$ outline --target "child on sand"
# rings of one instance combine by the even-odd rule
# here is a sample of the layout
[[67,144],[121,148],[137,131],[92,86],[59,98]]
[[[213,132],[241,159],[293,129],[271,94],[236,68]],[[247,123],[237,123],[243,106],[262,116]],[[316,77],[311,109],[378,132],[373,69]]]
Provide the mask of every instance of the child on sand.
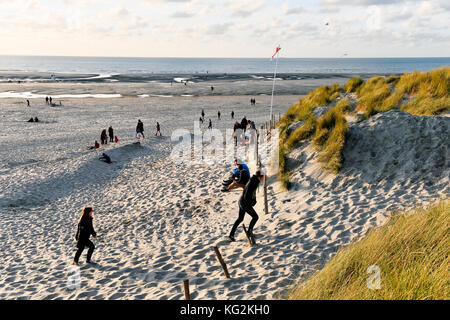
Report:
[[89,248],[87,255],[86,263],[95,263],[91,259],[95,246],[89,239],[90,235],[93,235],[94,238],[96,238],[96,233],[93,227],[93,216],[92,218],[93,211],[92,207],[85,207],[82,212],[79,219],[78,224],[76,235],[75,237],[77,241],[77,247],[78,249],[76,253],[74,258],[73,265],[77,265],[80,257],[86,246]]

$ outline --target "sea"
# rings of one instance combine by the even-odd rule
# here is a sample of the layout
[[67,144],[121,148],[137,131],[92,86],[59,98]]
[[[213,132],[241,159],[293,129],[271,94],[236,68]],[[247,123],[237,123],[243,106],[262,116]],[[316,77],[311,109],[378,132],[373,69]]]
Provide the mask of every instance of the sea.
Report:
[[[171,79],[171,76],[202,75],[221,76],[224,80],[228,77],[247,75],[254,79],[262,75],[274,74],[275,66],[280,77],[291,77],[313,74],[323,75],[328,74],[399,74],[416,71],[427,71],[444,66],[450,66],[450,57],[430,58],[282,58],[272,61],[268,58],[170,58],[100,57],[32,56],[0,56],[0,81],[14,81],[18,79],[39,81],[49,79],[72,80],[88,79],[94,81],[146,81],[153,76],[160,75],[165,79]],[[44,73],[44,75],[38,75],[34,73]]]

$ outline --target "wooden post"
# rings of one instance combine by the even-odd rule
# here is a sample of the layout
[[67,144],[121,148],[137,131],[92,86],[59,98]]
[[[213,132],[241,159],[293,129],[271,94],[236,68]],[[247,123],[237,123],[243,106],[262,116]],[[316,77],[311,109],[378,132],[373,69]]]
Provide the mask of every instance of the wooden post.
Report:
[[190,298],[189,281],[190,280],[186,279],[184,281],[183,279],[184,288],[185,300],[189,300],[192,298]]
[[266,174],[264,176],[264,189],[263,187],[264,193],[264,208],[265,214],[268,214],[268,208],[267,191],[267,183],[266,179],[267,175],[267,171]]
[[254,237],[249,235],[247,230],[244,224],[243,225],[243,229],[246,236],[251,247],[252,246],[257,243],[255,241],[254,238]]
[[229,279],[230,277],[227,267],[223,259],[217,246],[216,247],[215,245],[214,250],[219,261],[222,267],[226,277],[227,278]]

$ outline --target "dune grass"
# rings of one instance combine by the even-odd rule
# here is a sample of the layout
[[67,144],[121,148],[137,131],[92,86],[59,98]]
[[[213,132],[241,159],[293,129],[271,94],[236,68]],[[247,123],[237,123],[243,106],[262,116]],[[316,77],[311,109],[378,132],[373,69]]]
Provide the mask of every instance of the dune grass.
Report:
[[[446,200],[438,203],[427,209],[419,209],[406,214],[395,213],[384,226],[369,231],[365,238],[342,249],[316,274],[309,279],[293,288],[287,299],[335,299],[339,300],[356,299],[396,299],[394,300],[450,299],[450,282],[449,278],[450,262],[450,202]],[[380,289],[369,289],[367,285],[368,278],[373,275],[373,271],[368,272],[368,268],[373,265],[377,266],[380,271]]]
[[[318,107],[327,105],[338,97],[343,90],[337,83],[331,86],[322,86],[310,92],[302,99],[292,106],[287,111],[277,124],[280,130],[279,166],[279,176],[284,187],[288,189],[290,185],[289,180],[289,173],[285,169],[285,155],[293,148],[295,144],[310,137],[314,134],[316,124],[316,120],[313,114],[313,110]],[[289,125],[297,121],[303,121],[304,123],[297,129],[290,133],[288,129]]]
[[344,116],[345,112],[349,110],[349,103],[348,99],[342,99],[321,118],[317,122],[315,134],[313,141],[316,146],[321,149],[318,160],[323,164],[324,168],[330,170],[335,173],[339,172],[339,171],[342,166],[342,152],[345,142],[345,138],[348,131],[348,125]]
[[450,111],[450,67],[443,67],[432,71],[423,73],[416,71],[412,73],[406,73],[401,76],[391,76],[387,78],[377,76],[360,85],[356,91],[359,101],[355,111],[364,112],[364,117],[368,118],[377,113],[388,111],[395,108],[399,108],[403,111],[416,115],[436,115],[441,113]]
[[351,93],[356,91],[363,83],[363,79],[359,77],[354,77],[350,79],[349,79],[345,85],[344,87],[344,91],[347,93]]

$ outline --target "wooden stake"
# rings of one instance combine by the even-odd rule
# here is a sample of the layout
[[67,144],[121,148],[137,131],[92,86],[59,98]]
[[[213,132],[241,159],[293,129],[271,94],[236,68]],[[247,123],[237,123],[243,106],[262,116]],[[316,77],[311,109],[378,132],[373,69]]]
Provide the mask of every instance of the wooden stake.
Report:
[[267,191],[267,180],[266,182],[267,172],[264,176],[264,206],[265,214],[268,214],[268,208]]
[[189,300],[192,298],[190,298],[189,281],[190,280],[186,279],[184,281],[183,279],[184,288],[185,300]]
[[229,279],[230,277],[227,267],[223,259],[217,246],[216,247],[215,245],[214,250],[219,261],[222,267],[226,277],[227,278]]
[[254,246],[252,245],[256,244],[255,239],[254,241],[254,237],[249,235],[247,230],[244,224],[243,225],[243,229],[250,245],[250,246]]

